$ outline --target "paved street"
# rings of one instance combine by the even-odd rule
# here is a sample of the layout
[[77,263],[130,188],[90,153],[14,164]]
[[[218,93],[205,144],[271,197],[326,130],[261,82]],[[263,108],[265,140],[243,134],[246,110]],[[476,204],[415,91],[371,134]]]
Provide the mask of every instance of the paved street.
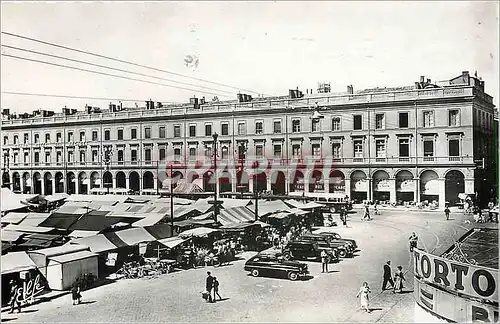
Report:
[[[335,228],[344,237],[356,239],[360,249],[352,259],[343,259],[340,263],[330,265],[330,273],[322,275],[320,263],[309,263],[312,280],[292,282],[288,280],[248,276],[243,269],[244,260],[237,261],[228,266],[201,268],[177,272],[152,279],[138,279],[122,280],[84,292],[83,297],[84,304],[72,307],[70,295],[29,307],[21,315],[2,313],[2,318],[14,322],[176,322],[188,321],[215,322],[221,321],[228,322],[240,321],[247,322],[278,321],[297,322],[310,321],[361,322],[413,322],[414,307],[412,290],[413,282],[407,238],[415,230],[420,238],[420,247],[439,253],[452,244],[454,239],[458,239],[472,224],[463,224],[464,216],[460,213],[453,213],[450,221],[445,221],[443,212],[388,211],[384,210],[371,221],[361,221],[361,213],[350,214],[349,228]],[[402,265],[407,277],[406,285],[408,293],[394,295],[390,290],[381,293],[382,265],[391,259],[394,270],[397,265]],[[204,288],[207,269],[221,281],[220,292],[224,300],[210,305],[202,299],[200,293]],[[372,289],[371,302],[372,314],[360,312],[356,294],[363,281],[367,281]],[[242,255],[246,258],[254,254],[249,252]]]

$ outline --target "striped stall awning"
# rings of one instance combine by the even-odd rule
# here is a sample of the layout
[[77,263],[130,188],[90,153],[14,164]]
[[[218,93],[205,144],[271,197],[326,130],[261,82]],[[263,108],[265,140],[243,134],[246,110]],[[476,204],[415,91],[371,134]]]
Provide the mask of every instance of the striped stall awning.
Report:
[[225,209],[222,209],[217,219],[223,226],[231,224],[236,223],[250,222],[255,220],[255,213],[247,207],[241,206],[243,207],[237,207]]

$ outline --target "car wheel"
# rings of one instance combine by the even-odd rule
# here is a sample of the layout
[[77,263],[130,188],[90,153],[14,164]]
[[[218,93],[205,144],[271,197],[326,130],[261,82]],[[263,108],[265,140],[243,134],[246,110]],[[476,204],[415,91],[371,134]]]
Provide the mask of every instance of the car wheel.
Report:
[[256,269],[255,269],[251,271],[251,275],[255,277],[258,277],[259,275],[259,271]]
[[298,276],[298,274],[294,272],[289,272],[288,274],[288,278],[292,281],[293,281],[297,280]]
[[285,253],[283,256],[286,261],[289,261],[291,258],[291,254],[289,253]]
[[344,250],[339,250],[339,256],[343,258],[346,257],[346,251]]

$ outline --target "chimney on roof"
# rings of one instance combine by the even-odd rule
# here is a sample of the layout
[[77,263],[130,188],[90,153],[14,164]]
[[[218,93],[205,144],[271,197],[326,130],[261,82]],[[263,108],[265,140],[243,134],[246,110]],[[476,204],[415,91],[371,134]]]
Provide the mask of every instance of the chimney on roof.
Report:
[[349,94],[353,94],[353,86],[352,85],[348,85],[347,88],[347,93]]

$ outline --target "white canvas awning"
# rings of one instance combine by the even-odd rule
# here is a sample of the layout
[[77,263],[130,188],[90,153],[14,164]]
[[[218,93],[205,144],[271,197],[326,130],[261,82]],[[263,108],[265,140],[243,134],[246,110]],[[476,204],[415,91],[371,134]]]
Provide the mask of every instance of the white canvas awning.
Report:
[[189,238],[183,238],[176,236],[178,237],[172,237],[164,239],[158,240],[158,242],[167,247],[172,249],[181,244],[189,240]]
[[2,275],[6,274],[19,272],[37,268],[36,265],[26,252],[22,251],[23,252],[10,252],[5,255],[1,256],[1,273]]

